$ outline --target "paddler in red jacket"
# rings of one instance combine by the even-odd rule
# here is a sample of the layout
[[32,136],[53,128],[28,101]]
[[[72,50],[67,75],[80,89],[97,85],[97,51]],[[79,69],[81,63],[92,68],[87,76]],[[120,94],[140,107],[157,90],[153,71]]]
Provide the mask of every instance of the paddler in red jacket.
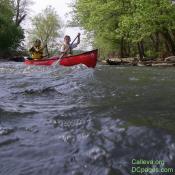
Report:
[[80,33],[78,33],[77,38],[78,38],[77,43],[71,43],[73,44],[70,43],[71,39],[70,36],[66,35],[64,38],[64,42],[62,46],[61,45],[61,50],[60,50],[62,54],[66,55],[67,56],[72,55],[72,49],[76,48],[80,42]]

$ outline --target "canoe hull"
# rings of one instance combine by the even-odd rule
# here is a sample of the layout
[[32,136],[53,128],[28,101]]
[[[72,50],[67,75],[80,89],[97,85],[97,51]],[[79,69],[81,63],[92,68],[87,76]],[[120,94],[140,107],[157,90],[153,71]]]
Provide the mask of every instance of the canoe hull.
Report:
[[[80,64],[83,64],[87,66],[87,67],[91,67],[93,68],[95,67],[97,62],[98,50],[95,50],[87,52],[77,55],[76,55],[65,57],[60,60],[59,64],[63,66],[72,66]],[[49,66],[53,64],[53,63],[59,59],[60,58],[56,56],[49,59],[39,60],[25,60],[25,62],[24,63],[28,65],[45,66]]]
[[53,64],[54,62],[58,60],[58,57],[55,57],[55,58],[40,60],[26,60],[25,59],[24,64],[29,65],[44,66],[49,66]]

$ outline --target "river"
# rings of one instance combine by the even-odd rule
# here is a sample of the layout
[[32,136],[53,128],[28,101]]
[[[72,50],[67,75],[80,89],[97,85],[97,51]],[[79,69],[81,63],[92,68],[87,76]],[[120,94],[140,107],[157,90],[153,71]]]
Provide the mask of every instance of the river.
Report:
[[[82,65],[71,67],[46,67],[26,66],[21,63],[7,62],[0,62],[0,175],[130,175],[136,168],[141,167],[146,168],[149,164],[143,165],[140,163],[136,164],[137,160],[158,161],[148,166],[154,168],[175,168],[175,68],[127,67],[120,67],[101,65],[100,64],[94,69],[89,69]],[[144,172],[141,174],[153,174],[150,172]],[[156,163],[163,160],[164,164]],[[156,175],[161,175],[157,171]]]

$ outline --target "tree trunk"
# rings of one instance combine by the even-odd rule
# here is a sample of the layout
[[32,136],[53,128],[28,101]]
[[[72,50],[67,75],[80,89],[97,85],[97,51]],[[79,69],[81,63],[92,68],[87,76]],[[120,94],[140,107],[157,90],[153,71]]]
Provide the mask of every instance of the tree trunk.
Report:
[[21,0],[16,0],[16,13],[15,22],[18,27],[20,24],[25,18],[27,14],[23,14],[20,12],[21,4],[22,3]]
[[173,38],[175,42],[175,30],[170,31],[172,32]]
[[173,55],[175,55],[175,44],[169,32],[167,31],[169,30],[164,29],[164,32],[163,30],[162,34],[164,38],[167,42],[170,47],[170,50]]
[[144,56],[145,56],[144,51],[144,46],[143,41],[141,41],[137,43],[138,47],[139,54],[140,60],[143,60]]
[[127,47],[126,48],[127,52],[126,50],[127,57],[129,57],[131,53],[131,49],[130,44],[131,43],[127,42]]
[[151,35],[151,39],[153,43],[155,51],[158,52],[159,52],[160,48],[160,40],[159,33],[157,32],[153,35]]
[[124,40],[124,38],[122,38],[120,42],[120,56],[121,58],[128,57],[130,52],[129,43]]
[[124,56],[124,39],[122,37],[120,47],[120,57],[123,58]]
[[20,10],[20,0],[17,0],[16,3],[16,19],[15,20],[17,26],[18,24],[18,23],[20,11],[19,8]]

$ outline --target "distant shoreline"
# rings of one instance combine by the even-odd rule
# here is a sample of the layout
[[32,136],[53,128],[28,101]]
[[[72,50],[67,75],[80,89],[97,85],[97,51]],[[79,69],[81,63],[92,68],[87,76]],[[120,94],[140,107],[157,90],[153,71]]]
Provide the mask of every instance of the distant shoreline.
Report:
[[134,66],[163,66],[171,67],[175,66],[175,56],[172,56],[168,57],[164,59],[158,59],[160,58],[154,59],[148,59],[148,58],[143,60],[139,60],[138,58],[109,58],[105,60],[100,60],[101,63],[108,65],[112,65],[121,66],[121,65]]

